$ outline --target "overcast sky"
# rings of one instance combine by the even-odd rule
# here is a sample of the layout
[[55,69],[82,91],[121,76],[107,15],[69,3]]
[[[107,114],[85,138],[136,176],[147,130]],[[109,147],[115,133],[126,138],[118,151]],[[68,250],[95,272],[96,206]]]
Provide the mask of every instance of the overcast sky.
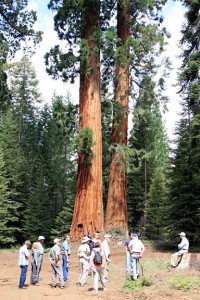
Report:
[[[37,11],[38,20],[35,29],[43,31],[43,40],[37,48],[35,54],[32,59],[34,67],[35,67],[40,84],[39,85],[41,93],[45,102],[50,102],[53,94],[55,92],[60,95],[66,95],[69,90],[74,102],[78,103],[78,79],[76,84],[72,85],[66,83],[62,83],[61,80],[52,80],[50,76],[48,76],[45,70],[44,59],[45,52],[48,52],[51,47],[59,43],[56,32],[53,29],[53,13],[47,9],[48,0],[29,0],[28,8]],[[183,23],[184,13],[184,9],[180,2],[176,2],[169,0],[163,10],[164,20],[164,25],[171,34],[171,38],[168,40],[168,44],[165,56],[168,56],[172,62],[173,69],[171,72],[170,76],[167,80],[167,85],[166,94],[170,100],[168,106],[169,111],[164,116],[166,126],[169,138],[173,138],[173,133],[176,121],[178,121],[181,108],[179,104],[179,97],[177,94],[177,88],[173,86],[176,82],[178,68],[181,66],[181,62],[178,57],[181,53],[178,47],[178,41],[180,40],[181,36],[180,30]]]

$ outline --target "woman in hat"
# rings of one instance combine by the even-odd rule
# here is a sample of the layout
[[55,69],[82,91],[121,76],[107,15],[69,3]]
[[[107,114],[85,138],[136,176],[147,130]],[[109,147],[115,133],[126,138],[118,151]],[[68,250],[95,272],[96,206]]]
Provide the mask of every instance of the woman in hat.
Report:
[[78,250],[79,266],[79,277],[78,284],[81,286],[85,286],[86,284],[87,279],[88,275],[89,267],[90,249],[88,243],[90,240],[86,235],[82,240],[82,244],[79,248]]

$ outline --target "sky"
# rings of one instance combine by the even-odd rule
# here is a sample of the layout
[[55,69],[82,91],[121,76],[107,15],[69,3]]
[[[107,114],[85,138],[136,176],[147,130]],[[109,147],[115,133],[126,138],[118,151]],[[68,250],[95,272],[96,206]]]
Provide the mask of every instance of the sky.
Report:
[[[68,83],[64,83],[60,80],[54,80],[47,74],[45,70],[44,57],[45,53],[49,51],[51,47],[60,43],[60,42],[54,29],[53,18],[53,14],[47,7],[49,0],[29,0],[28,9],[36,10],[38,20],[35,26],[35,30],[40,30],[44,32],[42,41],[36,49],[35,54],[32,58],[33,65],[36,70],[39,82],[39,88],[45,103],[46,102],[51,103],[50,102],[54,93],[65,96],[69,91],[73,102],[78,103],[79,97],[79,89],[78,78],[75,83],[76,84],[71,85]],[[176,123],[179,119],[179,115],[181,111],[180,100],[178,93],[177,95],[178,87],[174,86],[176,83],[178,68],[179,69],[181,65],[181,61],[179,57],[181,53],[178,43],[181,37],[180,31],[184,21],[184,8],[179,1],[168,0],[168,1],[163,10],[164,20],[163,24],[171,34],[171,38],[168,41],[166,48],[165,56],[169,56],[172,63],[173,69],[170,74],[169,78],[166,78],[166,94],[169,98],[168,108],[168,112],[164,114],[164,120],[169,139],[173,139],[173,135]],[[17,53],[16,59],[19,59],[21,54]]]

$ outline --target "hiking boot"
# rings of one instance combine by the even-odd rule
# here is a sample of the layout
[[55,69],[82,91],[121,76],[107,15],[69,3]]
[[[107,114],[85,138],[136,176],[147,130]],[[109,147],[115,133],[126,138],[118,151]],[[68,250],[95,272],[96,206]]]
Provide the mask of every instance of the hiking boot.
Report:
[[65,285],[64,286],[60,286],[61,289],[63,289],[67,288]]
[[56,288],[58,286],[54,285],[56,286],[52,285],[51,284],[51,288]]
[[98,294],[98,290],[93,289],[92,292],[94,294]]

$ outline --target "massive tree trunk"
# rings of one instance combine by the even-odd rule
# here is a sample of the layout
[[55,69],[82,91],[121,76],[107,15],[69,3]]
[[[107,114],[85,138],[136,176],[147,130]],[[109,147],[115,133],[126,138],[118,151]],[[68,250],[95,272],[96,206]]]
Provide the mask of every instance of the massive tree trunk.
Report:
[[[119,153],[113,149],[110,170],[110,174],[108,196],[106,215],[106,230],[109,230],[114,227],[118,226],[123,227],[126,231],[128,228],[127,202],[126,200],[126,162],[121,160]],[[129,51],[127,46],[125,54],[121,60],[117,59],[116,66],[115,91],[115,97],[114,116],[112,134],[112,142],[115,146],[120,145],[127,145],[128,117],[129,80],[129,70],[128,57]],[[130,0],[126,0],[123,4],[122,1],[118,1],[117,24],[118,37],[119,37],[121,41],[119,47],[126,47],[125,44],[130,34]]]
[[90,53],[87,61],[89,69],[85,67],[85,63],[82,59],[81,67],[80,82],[80,116],[79,130],[85,127],[91,128],[93,132],[93,137],[95,144],[92,148],[94,153],[94,155],[91,160],[91,167],[87,166],[84,155],[79,155],[78,162],[78,170],[77,187],[74,211],[71,229],[71,236],[75,239],[79,239],[85,234],[103,230],[103,214],[102,191],[102,143],[101,120],[101,107],[100,84],[100,59],[99,42],[98,34],[99,24],[100,1],[88,0],[84,0],[84,7],[85,9],[83,15],[82,39],[87,43]]

